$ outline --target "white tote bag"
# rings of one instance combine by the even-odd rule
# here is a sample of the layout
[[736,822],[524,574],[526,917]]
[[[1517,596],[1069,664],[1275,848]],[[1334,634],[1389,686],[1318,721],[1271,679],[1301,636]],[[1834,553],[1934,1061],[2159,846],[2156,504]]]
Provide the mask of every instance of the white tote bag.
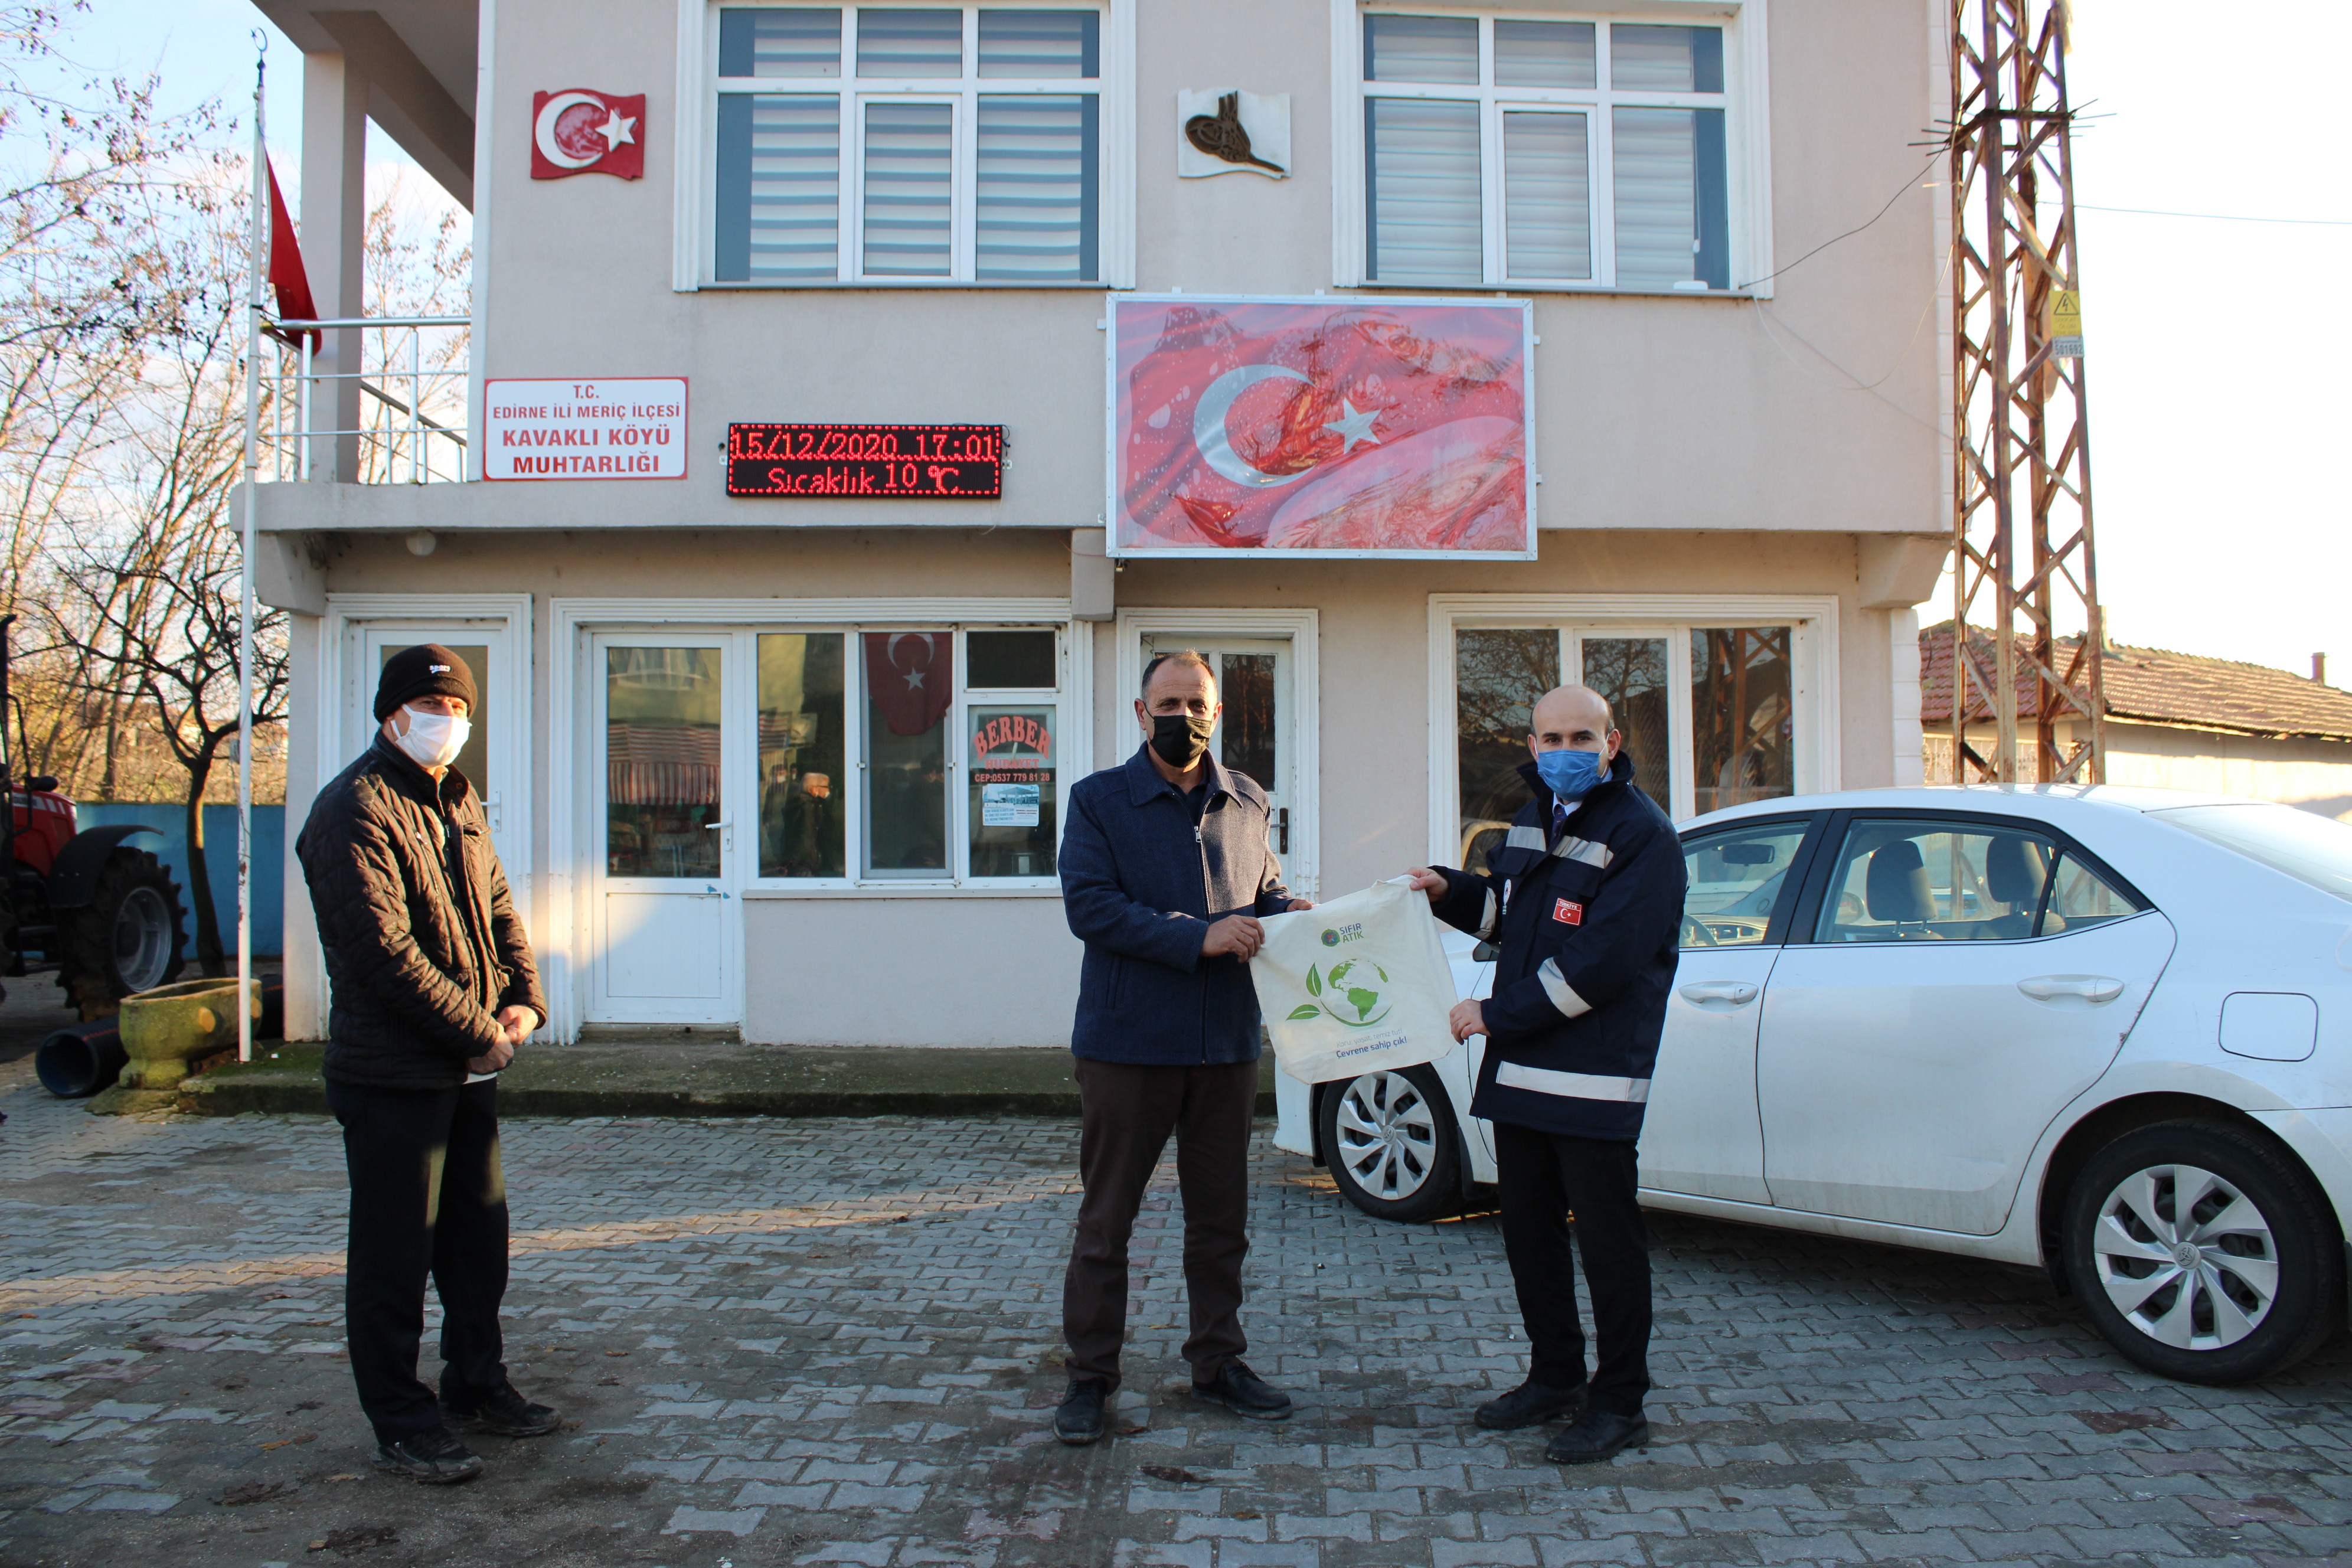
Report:
[[1399,878],[1305,910],[1263,917],[1265,941],[1251,963],[1251,973],[1278,1064],[1292,1078],[1312,1084],[1427,1063],[1454,1048],[1447,1016],[1457,999],[1429,900]]

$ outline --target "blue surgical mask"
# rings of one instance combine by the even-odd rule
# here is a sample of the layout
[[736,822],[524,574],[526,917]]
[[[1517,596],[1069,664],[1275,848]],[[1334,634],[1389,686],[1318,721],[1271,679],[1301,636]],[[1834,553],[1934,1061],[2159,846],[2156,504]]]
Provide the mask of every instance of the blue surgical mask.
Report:
[[1544,784],[1563,802],[1578,801],[1602,779],[1606,763],[1601,752],[1568,749],[1537,752],[1534,763]]

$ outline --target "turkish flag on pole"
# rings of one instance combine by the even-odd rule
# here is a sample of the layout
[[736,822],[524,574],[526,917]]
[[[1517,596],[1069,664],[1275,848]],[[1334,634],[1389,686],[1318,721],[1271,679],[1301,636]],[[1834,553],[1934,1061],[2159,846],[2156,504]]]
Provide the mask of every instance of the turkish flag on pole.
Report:
[[942,721],[952,701],[952,633],[927,634],[898,632],[865,634],[868,697],[892,733],[906,736],[923,734]]
[[[268,248],[268,281],[276,296],[278,318],[282,321],[318,320],[315,303],[299,248],[295,228],[271,164],[265,159],[270,207],[270,230]],[[290,333],[272,329],[270,334],[298,347],[307,338],[315,353],[323,335],[317,331]]]

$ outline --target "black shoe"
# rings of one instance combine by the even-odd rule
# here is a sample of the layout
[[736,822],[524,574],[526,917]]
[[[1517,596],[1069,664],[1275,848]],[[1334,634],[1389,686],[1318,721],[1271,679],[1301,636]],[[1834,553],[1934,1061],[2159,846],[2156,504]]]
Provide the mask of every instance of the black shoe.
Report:
[[509,1436],[533,1436],[555,1431],[562,1419],[551,1407],[529,1402],[508,1382],[492,1393],[457,1404],[445,1392],[439,1405],[445,1422],[452,1428]]
[[1629,1415],[1590,1408],[1550,1442],[1545,1452],[1546,1460],[1561,1464],[1588,1464],[1606,1460],[1625,1447],[1646,1446],[1650,1434],[1646,1417],[1638,1413]]
[[1097,1441],[1104,1434],[1103,1412],[1109,1390],[1108,1380],[1100,1378],[1072,1379],[1065,1397],[1056,1411],[1053,1426],[1055,1436],[1066,1446],[1085,1446]]
[[1490,1430],[1512,1430],[1574,1415],[1585,1406],[1586,1389],[1580,1384],[1564,1388],[1541,1385],[1531,1380],[1478,1406],[1475,1417],[1476,1426]]
[[1193,1396],[1205,1402],[1223,1405],[1245,1417],[1262,1420],[1286,1420],[1294,1409],[1290,1397],[1266,1384],[1238,1360],[1224,1363],[1208,1383],[1194,1381],[1192,1390]]
[[470,1480],[483,1472],[483,1461],[443,1428],[436,1428],[394,1443],[379,1445],[373,1462],[378,1468],[428,1485],[445,1485]]

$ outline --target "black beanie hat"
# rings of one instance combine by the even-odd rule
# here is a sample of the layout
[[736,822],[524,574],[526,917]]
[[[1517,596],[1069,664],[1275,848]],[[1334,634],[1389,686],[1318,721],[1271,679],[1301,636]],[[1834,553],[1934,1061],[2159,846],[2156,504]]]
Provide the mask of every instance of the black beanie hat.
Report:
[[389,657],[383,667],[374,703],[374,717],[381,722],[410,700],[423,695],[438,694],[464,699],[470,715],[480,708],[473,674],[467,663],[450,649],[436,643],[407,647]]

